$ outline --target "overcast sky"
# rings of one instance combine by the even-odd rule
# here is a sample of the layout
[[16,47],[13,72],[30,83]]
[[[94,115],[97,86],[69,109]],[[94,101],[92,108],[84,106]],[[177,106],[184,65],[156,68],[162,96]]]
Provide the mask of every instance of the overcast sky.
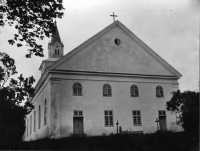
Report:
[[[114,12],[118,15],[117,19],[121,22],[145,43],[157,53],[184,76],[179,81],[179,87],[182,91],[187,90],[198,90],[199,68],[199,30],[200,0],[63,0],[65,9],[63,18],[57,20],[57,23],[60,35],[64,45],[64,54],[65,54],[72,50],[86,40],[113,22],[113,18],[109,16]],[[39,81],[40,75],[39,67],[42,61],[48,57],[47,52],[48,52],[47,48],[49,39],[37,42],[43,45],[45,57],[42,58],[33,56],[31,59],[25,58],[25,54],[27,54],[27,47],[19,48],[8,44],[7,40],[13,38],[13,34],[18,32],[12,27],[5,27],[0,27],[0,45],[1,43],[0,51],[8,53],[11,57],[15,59],[18,73],[22,73],[25,77],[30,76],[34,76],[37,82]]]

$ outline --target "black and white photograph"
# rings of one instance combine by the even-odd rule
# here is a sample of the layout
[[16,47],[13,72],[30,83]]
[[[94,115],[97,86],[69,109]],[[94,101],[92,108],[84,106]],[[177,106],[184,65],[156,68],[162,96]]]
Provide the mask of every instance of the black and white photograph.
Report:
[[200,75],[200,0],[0,0],[0,138],[0,150],[29,150],[110,151],[114,150],[123,151],[199,151],[199,127]]

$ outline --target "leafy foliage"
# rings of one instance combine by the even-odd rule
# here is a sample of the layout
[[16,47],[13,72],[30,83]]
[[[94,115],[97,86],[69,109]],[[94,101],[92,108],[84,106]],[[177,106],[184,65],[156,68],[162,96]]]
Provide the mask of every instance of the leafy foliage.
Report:
[[37,56],[43,57],[43,50],[42,46],[36,43],[36,39],[40,39],[42,40],[45,36],[48,37],[53,33],[54,28],[54,20],[57,18],[62,18],[63,14],[62,10],[64,10],[62,3],[62,0],[0,0],[0,26],[5,26],[3,25],[8,24],[10,26],[14,26],[18,33],[14,34],[14,38],[7,41],[12,45],[16,44],[18,48],[19,47],[23,46],[23,42],[25,42],[28,47],[30,47],[29,52],[25,57],[29,57],[33,54]]
[[181,93],[179,89],[178,91],[174,92],[172,92],[172,96],[171,100],[167,102],[167,110],[173,112],[175,112],[178,116],[178,124],[181,124],[183,128],[184,128],[186,132],[193,132],[198,134],[199,128],[199,93],[194,91],[186,91]]
[[2,64],[0,67],[0,88],[2,88],[7,81],[11,75],[13,75],[17,73],[14,59],[10,58],[10,56],[8,54],[0,52],[0,61]]
[[[0,59],[0,63],[2,64],[0,67],[0,85],[1,83],[0,92],[0,131],[1,141],[5,141],[2,143],[9,143],[17,141],[19,141],[24,133],[25,129],[25,118],[27,114],[29,114],[34,107],[30,102],[26,101],[24,106],[21,106],[21,103],[25,100],[26,100],[34,94],[34,89],[32,85],[35,81],[34,77],[25,78],[21,75],[19,76],[17,80],[11,78],[10,81],[10,76],[16,74],[16,69],[13,58],[8,57],[10,56],[5,53],[0,53],[1,58]],[[9,83],[6,87],[5,84],[9,80]]]

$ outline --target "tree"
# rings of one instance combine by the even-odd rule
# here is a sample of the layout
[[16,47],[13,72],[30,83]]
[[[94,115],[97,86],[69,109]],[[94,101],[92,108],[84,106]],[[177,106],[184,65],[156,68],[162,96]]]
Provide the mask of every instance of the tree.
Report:
[[29,52],[26,56],[27,57],[31,57],[32,53],[33,54],[37,56],[43,57],[43,50],[42,46],[37,44],[35,40],[39,39],[43,40],[44,37],[50,37],[54,31],[54,22],[56,18],[62,18],[64,9],[62,4],[62,0],[0,0],[0,26],[4,27],[3,26],[8,24],[10,26],[14,26],[18,33],[14,34],[14,38],[7,41],[12,45],[15,44],[19,47],[23,46],[25,41],[26,45],[26,46],[30,47]]
[[25,78],[21,75],[19,76],[17,80],[10,78],[10,76],[16,74],[16,69],[14,59],[10,58],[6,53],[0,53],[0,64],[2,64],[0,67],[0,86],[1,84],[0,91],[0,131],[1,141],[3,141],[3,143],[9,143],[13,142],[20,141],[25,130],[25,118],[27,114],[29,114],[34,107],[30,102],[26,101],[22,107],[21,103],[26,100],[34,94],[34,89],[32,85],[35,81],[34,77]]
[[178,115],[178,124],[181,124],[185,131],[186,132],[193,133],[197,133],[198,135],[199,129],[199,93],[194,91],[190,91],[180,92],[180,90],[179,90],[175,92],[172,92],[172,96],[171,100],[166,103],[167,108],[165,108],[169,111],[174,112]]

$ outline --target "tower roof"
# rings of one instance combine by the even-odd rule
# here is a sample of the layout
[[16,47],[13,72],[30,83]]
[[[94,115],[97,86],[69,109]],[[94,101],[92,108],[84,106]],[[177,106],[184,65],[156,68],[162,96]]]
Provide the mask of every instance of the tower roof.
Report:
[[56,42],[57,42],[61,43],[61,39],[59,33],[56,22],[55,23],[55,24],[52,36],[51,41],[51,45],[52,45]]

